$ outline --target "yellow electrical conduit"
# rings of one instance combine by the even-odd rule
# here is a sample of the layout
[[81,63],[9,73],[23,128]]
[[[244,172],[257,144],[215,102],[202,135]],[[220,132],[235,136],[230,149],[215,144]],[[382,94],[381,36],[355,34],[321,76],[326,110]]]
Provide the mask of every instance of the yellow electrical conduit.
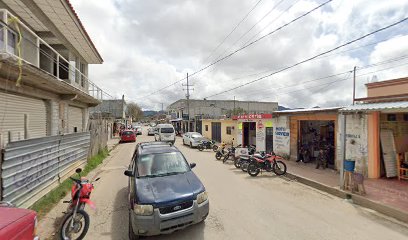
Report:
[[22,63],[23,65],[21,54],[21,42],[22,38],[21,31],[19,25],[20,20],[16,17],[12,17],[8,18],[8,20],[9,23],[14,23],[15,27],[17,30],[18,34],[18,38],[16,46],[17,49],[18,61],[19,74],[17,79],[16,82],[16,86],[19,87],[21,82],[22,76]]

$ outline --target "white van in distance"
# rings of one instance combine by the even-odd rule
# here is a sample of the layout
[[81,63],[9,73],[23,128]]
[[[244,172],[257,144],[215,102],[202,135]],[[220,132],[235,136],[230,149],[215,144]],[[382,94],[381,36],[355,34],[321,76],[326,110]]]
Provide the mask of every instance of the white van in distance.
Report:
[[175,143],[175,136],[176,138],[174,126],[170,124],[158,124],[156,127],[155,137],[155,141],[159,141],[170,142]]

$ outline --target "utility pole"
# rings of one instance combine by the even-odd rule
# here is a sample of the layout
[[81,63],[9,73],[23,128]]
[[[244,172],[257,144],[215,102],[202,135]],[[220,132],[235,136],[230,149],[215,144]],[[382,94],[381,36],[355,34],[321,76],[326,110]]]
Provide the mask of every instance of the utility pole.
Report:
[[234,104],[233,108],[234,106],[233,111],[233,116],[237,115],[236,114],[235,100],[235,95],[234,97],[233,106]]
[[190,95],[190,90],[195,90],[193,89],[189,88],[194,86],[192,85],[190,85],[189,82],[189,77],[187,72],[186,82],[188,82],[184,85],[185,84],[181,85],[186,87],[187,88],[182,90],[186,90],[187,107],[188,115],[188,122],[187,131],[190,132],[190,105],[189,101]]
[[353,106],[355,103],[356,87],[356,67],[355,65],[353,72]]
[[164,103],[161,103],[161,111],[163,114],[164,110]]

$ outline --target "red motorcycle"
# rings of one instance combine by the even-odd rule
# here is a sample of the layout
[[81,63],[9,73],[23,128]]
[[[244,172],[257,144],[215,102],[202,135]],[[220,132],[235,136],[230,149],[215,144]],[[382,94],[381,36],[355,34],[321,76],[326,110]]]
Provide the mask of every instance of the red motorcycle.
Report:
[[75,179],[71,177],[70,178],[74,183],[71,190],[71,201],[64,201],[64,203],[69,203],[68,209],[65,217],[62,223],[60,231],[60,239],[65,240],[80,240],[84,238],[89,228],[90,220],[89,216],[84,209],[87,203],[93,210],[95,207],[94,203],[90,199],[90,195],[94,188],[93,182],[97,181],[101,178],[96,179],[92,182],[85,178],[80,176],[82,169],[79,168],[75,170],[81,179]]
[[255,154],[251,157],[251,161],[247,169],[248,174],[253,177],[257,176],[262,170],[264,170],[268,172],[272,172],[273,171],[276,175],[280,176],[285,174],[287,170],[286,164],[282,161],[281,162],[282,157],[278,156],[273,152],[270,154],[264,154],[266,153],[259,154]]

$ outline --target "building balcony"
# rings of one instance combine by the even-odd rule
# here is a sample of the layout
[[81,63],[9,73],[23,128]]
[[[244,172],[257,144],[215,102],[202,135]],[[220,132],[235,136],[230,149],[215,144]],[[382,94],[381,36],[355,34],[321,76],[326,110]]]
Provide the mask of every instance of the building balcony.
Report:
[[[93,105],[100,103],[104,96],[104,92],[87,77],[88,73],[88,65],[73,58],[69,50],[60,44],[49,44],[7,10],[5,9],[0,9],[0,48],[1,62],[6,63],[10,67],[1,69],[1,76],[7,79],[13,76],[16,79],[20,76],[22,82],[29,85],[61,94],[68,95],[74,95],[76,99]],[[19,74],[14,76],[16,72]]]

